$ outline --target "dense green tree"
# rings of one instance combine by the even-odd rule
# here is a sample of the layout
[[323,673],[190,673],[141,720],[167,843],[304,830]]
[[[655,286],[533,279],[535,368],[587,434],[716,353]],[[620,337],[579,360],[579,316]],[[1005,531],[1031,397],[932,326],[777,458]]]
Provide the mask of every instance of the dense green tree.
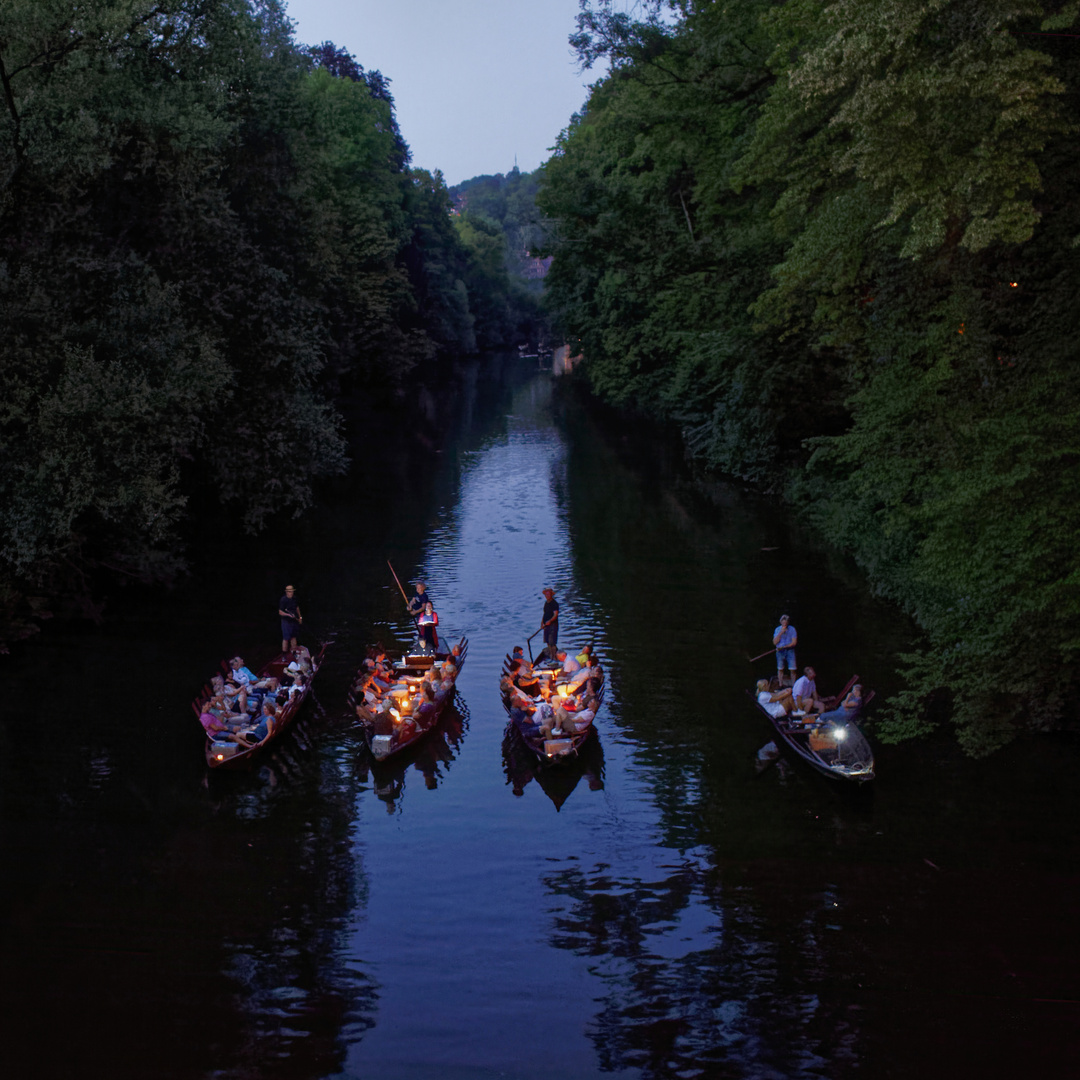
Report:
[[330,43],[311,49],[297,44],[280,0],[11,0],[0,8],[0,344],[7,393],[0,409],[0,617],[0,641],[28,627],[26,596],[92,596],[95,566],[146,579],[168,579],[180,566],[191,507],[204,516],[222,502],[248,530],[305,509],[317,479],[347,467],[334,395],[342,381],[393,383],[435,351],[473,348],[472,318],[463,284],[469,254],[456,236],[442,179],[410,172],[387,81]]
[[1078,165],[1070,118],[1077,114],[1077,59],[1069,39],[1053,36],[1076,19],[1077,5],[939,0],[884,6],[863,0],[808,0],[734,7],[686,0],[667,24],[654,13],[636,21],[607,3],[584,8],[575,42],[585,63],[607,55],[613,66],[561,139],[538,201],[555,223],[550,296],[565,330],[584,341],[586,374],[599,394],[629,407],[657,408],[683,423],[688,445],[710,465],[786,488],[796,504],[868,568],[876,585],[913,611],[926,631],[926,646],[910,658],[909,689],[886,711],[885,735],[901,738],[927,729],[927,697],[944,689],[962,743],[973,753],[989,752],[1020,730],[1058,723],[1077,688],[1079,580],[1071,543],[1077,521],[1076,263]]

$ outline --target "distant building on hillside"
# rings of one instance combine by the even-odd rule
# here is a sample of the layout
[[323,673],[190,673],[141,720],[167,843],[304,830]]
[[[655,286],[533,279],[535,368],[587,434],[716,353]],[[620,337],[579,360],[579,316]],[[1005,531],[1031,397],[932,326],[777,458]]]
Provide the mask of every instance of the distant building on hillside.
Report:
[[520,275],[527,280],[541,280],[545,278],[552,262],[552,257],[535,257],[526,249],[519,254],[518,263]]

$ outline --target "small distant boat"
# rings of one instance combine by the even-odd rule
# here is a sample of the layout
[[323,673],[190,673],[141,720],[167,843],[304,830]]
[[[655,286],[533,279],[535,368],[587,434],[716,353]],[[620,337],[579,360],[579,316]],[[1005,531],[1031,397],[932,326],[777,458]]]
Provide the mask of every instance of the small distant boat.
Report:
[[[375,762],[382,762],[414,746],[435,729],[445,709],[453,700],[456,693],[456,685],[435,694],[435,709],[422,724],[415,713],[419,705],[420,687],[424,674],[436,664],[440,664],[451,658],[451,651],[431,653],[414,652],[406,655],[393,666],[395,682],[387,693],[398,700],[393,709],[394,723],[392,734],[376,734],[372,722],[360,720],[365,740]],[[454,659],[459,675],[468,650],[468,639],[463,635],[457,645],[460,651]],[[354,690],[350,690],[347,698],[350,709],[355,711],[357,703]],[[363,675],[367,668],[361,667],[359,674]]]
[[[797,713],[776,717],[772,716],[758,700],[755,691],[749,691],[757,708],[769,719],[781,742],[815,770],[831,779],[863,784],[875,778],[873,751],[855,720],[874,695],[873,691],[864,695],[859,709],[841,709],[841,703],[858,679],[857,675],[851,678],[839,694],[822,700],[826,711],[820,715]],[[775,678],[769,684],[773,693],[777,688]]]
[[[539,734],[531,717],[520,708],[514,706],[507,694],[503,692],[502,701],[511,721],[508,727],[519,741],[538,758],[541,766],[559,764],[575,759],[587,743],[595,737],[595,717],[583,732],[563,732],[556,727],[548,738]],[[531,696],[523,688],[521,692],[531,699],[537,707],[549,699],[556,702],[562,697],[566,697],[562,668],[554,662],[534,665],[537,693]],[[604,697],[604,685],[602,679],[600,684],[593,692],[601,705]],[[509,655],[502,671],[504,677],[509,674]]]
[[[233,769],[247,766],[255,756],[280,739],[302,709],[311,692],[315,676],[321,665],[328,644],[323,643],[311,657],[312,670],[302,690],[292,696],[275,722],[273,731],[263,742],[248,746],[232,741],[219,741],[207,736],[205,748],[206,764],[213,769]],[[271,677],[282,679],[286,668],[293,658],[287,654],[280,654],[260,669],[257,675],[258,681]],[[193,701],[192,706],[197,718],[202,714],[203,706],[212,696],[211,684],[206,684],[198,697]],[[228,674],[230,664],[223,660],[222,668]],[[252,722],[257,722],[257,717],[252,717]]]

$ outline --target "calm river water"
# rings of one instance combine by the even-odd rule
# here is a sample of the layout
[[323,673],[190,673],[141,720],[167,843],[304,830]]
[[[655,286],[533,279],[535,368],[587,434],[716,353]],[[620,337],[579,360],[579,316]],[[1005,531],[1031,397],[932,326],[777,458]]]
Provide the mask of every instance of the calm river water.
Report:
[[[1025,742],[985,763],[960,759],[947,739],[900,748],[879,747],[876,791],[858,800],[797,767],[753,768],[769,729],[745,696],[781,611],[789,611],[826,690],[855,673],[886,694],[913,629],[894,609],[872,599],[860,575],[793,525],[778,505],[732,486],[694,481],[662,438],[597,414],[520,361],[463,365],[456,384],[416,395],[417,433],[404,434],[357,413],[357,467],[302,524],[286,521],[254,542],[223,528],[203,538],[194,579],[173,594],[115,596],[105,628],[59,627],[0,661],[4,689],[0,739],[0,1074],[6,1077],[427,1078],[742,1077],[1076,1076],[1080,1034],[1078,745],[1065,737]],[[343,704],[347,685],[369,641],[404,644],[409,624],[385,564],[390,555],[403,579],[426,579],[446,631],[470,636],[457,710],[417,757],[398,770],[373,771]],[[261,663],[276,640],[276,601],[287,578],[296,585],[309,639],[333,638],[312,710],[257,771],[208,777],[190,699],[220,658],[238,651]],[[507,747],[497,681],[503,655],[538,627],[545,583],[560,597],[564,643],[595,642],[609,677],[598,750],[561,776],[539,776]]]

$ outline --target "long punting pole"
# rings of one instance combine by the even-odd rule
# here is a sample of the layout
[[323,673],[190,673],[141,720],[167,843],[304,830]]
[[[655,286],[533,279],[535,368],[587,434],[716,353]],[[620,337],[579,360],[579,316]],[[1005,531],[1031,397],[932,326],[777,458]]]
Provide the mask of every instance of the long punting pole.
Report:
[[[398,577],[389,559],[387,559],[387,563],[390,570],[405,602],[407,611],[408,611],[409,601]],[[419,636],[419,625],[415,616],[410,615]]]

